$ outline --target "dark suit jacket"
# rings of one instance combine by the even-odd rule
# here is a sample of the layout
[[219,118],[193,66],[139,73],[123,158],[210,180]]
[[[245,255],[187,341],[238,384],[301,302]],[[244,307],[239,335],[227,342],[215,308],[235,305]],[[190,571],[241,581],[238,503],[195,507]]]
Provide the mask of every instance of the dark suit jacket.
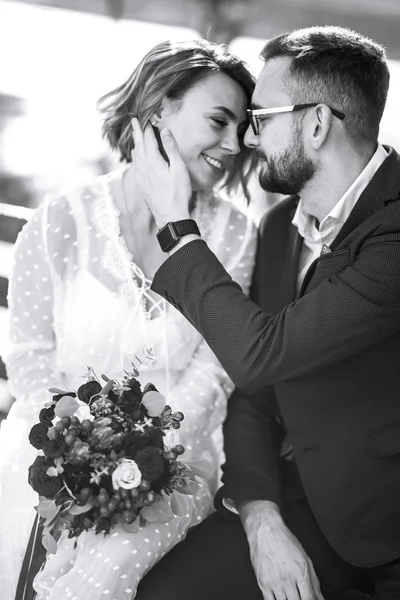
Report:
[[[262,466],[256,455],[264,456],[272,445],[277,449],[281,434],[276,424],[281,414],[288,432],[306,494],[318,523],[334,549],[347,561],[357,566],[370,567],[397,559],[400,555],[400,204],[400,157],[393,149],[361,196],[331,248],[332,252],[322,255],[311,267],[304,280],[300,299],[289,304],[277,314],[265,311],[249,299],[233,281],[203,241],[196,241],[186,245],[168,259],[155,275],[152,288],[182,312],[205,338],[236,385],[249,391],[258,391],[273,385],[279,405],[279,412],[271,399],[265,398],[269,435],[275,436],[274,443],[268,440],[253,453],[254,462],[247,465],[255,477],[263,476],[264,497],[279,501],[280,489],[277,461],[267,457]],[[282,248],[269,250],[277,254],[288,251],[283,243]],[[245,418],[238,428],[246,428]],[[262,282],[263,274],[258,272],[257,278]]]
[[[248,392],[240,388],[236,388],[229,400],[227,417],[224,424],[224,447],[227,461],[223,466],[223,486],[218,492],[215,499],[215,506],[227,516],[233,515],[223,508],[222,497],[232,498],[237,504],[241,501],[266,499],[274,501],[282,507],[283,501],[303,497],[304,493],[298,474],[294,460],[281,457],[282,445],[287,448],[289,442],[280,410],[274,385],[269,385],[259,390]],[[298,197],[290,197],[281,201],[266,213],[260,224],[256,263],[249,297],[268,314],[275,315],[282,311],[286,306],[295,300],[298,274],[299,261],[303,240],[292,222],[298,203]]]

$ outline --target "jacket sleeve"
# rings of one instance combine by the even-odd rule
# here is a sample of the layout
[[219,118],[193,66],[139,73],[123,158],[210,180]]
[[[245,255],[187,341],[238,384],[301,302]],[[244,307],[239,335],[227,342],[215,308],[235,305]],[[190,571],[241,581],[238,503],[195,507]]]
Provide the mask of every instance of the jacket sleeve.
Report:
[[[182,377],[168,395],[168,401],[172,406],[181,407],[185,415],[180,432],[181,441],[185,447],[187,452],[186,456],[197,454],[196,450],[204,444],[204,438],[213,434],[222,423],[226,415],[227,400],[235,387],[217,358],[208,345],[206,341],[202,340],[188,364]],[[241,287],[244,293],[248,294],[254,265],[257,235],[255,227],[243,219],[240,223],[240,230],[236,222],[235,232],[243,233],[244,242],[233,257],[232,253],[221,253],[222,259],[228,266],[230,274]],[[238,213],[232,212],[231,218],[226,225],[228,230],[232,221],[237,221]]]
[[222,498],[230,498],[235,502],[257,500],[269,500],[281,505],[281,487],[279,463],[284,431],[278,413],[275,395],[273,388],[270,386],[257,392],[245,392],[237,387],[229,400],[227,417],[223,427],[226,461],[222,468],[223,472],[222,478],[223,486],[217,494],[216,505],[219,509]]
[[[258,389],[268,385],[306,375],[343,359],[375,344],[400,330],[400,222],[389,213],[390,222],[378,227],[363,242],[345,267],[325,279],[314,289],[275,316],[266,313],[247,297],[230,277],[203,241],[197,240],[185,245],[163,264],[153,280],[153,289],[177,307],[192,323],[207,341],[236,385],[247,390]],[[337,257],[333,252],[328,261],[334,261]]]
[[[232,516],[232,511],[227,509],[224,499],[232,500],[236,506],[241,501],[268,500],[281,504],[281,485],[279,464],[284,431],[273,386],[267,386],[261,390],[249,393],[239,388],[235,389],[228,403],[227,417],[223,426],[225,463],[222,467],[222,485],[215,497],[215,507],[226,516]],[[251,289],[250,298],[260,306],[260,284],[262,280],[264,263],[259,244]]]

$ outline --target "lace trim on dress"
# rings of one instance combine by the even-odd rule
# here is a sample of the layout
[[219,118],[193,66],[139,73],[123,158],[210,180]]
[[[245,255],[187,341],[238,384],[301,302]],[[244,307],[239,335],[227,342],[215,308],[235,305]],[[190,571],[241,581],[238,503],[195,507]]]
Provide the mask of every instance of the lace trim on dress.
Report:
[[124,239],[121,234],[119,222],[120,212],[112,197],[109,186],[112,174],[102,177],[102,193],[98,195],[92,211],[92,222],[97,231],[105,238],[104,251],[101,262],[104,269],[111,274],[119,284],[119,292],[129,307],[140,308],[146,313],[143,296],[145,289],[149,287],[150,283],[140,268],[136,265]]
[[[98,232],[106,238],[102,260],[102,266],[120,283],[120,292],[129,306],[139,308],[138,303],[147,319],[151,319],[155,310],[157,309],[162,317],[165,310],[165,303],[162,299],[158,301],[147,293],[151,285],[151,280],[147,278],[135,261],[133,256],[126,243],[125,238],[121,235],[120,222],[121,212],[115,203],[110,190],[110,181],[112,177],[118,177],[122,185],[123,172],[109,174],[101,178],[102,189],[96,194],[97,198],[92,213],[92,222]],[[229,204],[216,199],[212,193],[199,193],[192,215],[199,227],[203,239],[207,241],[215,253],[222,239],[231,208]],[[150,308],[146,309],[146,301]]]

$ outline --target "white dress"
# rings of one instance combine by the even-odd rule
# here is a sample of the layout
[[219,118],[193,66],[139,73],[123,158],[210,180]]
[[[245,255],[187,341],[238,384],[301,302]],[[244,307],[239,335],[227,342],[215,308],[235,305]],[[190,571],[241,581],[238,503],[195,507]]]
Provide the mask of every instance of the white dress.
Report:
[[[143,383],[150,381],[166,396],[168,403],[185,414],[180,431],[180,441],[186,448],[186,457],[190,459],[206,455],[214,459],[216,478],[203,485],[198,495],[184,497],[185,515],[166,523],[150,524],[135,534],[128,534],[121,529],[106,538],[89,532],[80,536],[77,548],[73,550],[73,540],[60,540],[58,554],[52,556],[36,583],[39,598],[50,600],[69,598],[76,600],[120,599],[133,597],[139,581],[150,567],[186,535],[188,528],[200,522],[211,512],[221,455],[218,439],[226,410],[226,400],[234,387],[214,355],[195,329],[172,307],[148,294],[150,282],[136,265],[120,233],[119,213],[112,195],[113,186],[122,185],[120,172],[98,178],[87,186],[44,201],[23,229],[15,245],[14,265],[9,294],[10,333],[8,343],[2,350],[7,367],[10,388],[16,400],[0,430],[0,587],[2,600],[13,600],[24,552],[33,521],[37,496],[27,483],[27,470],[37,453],[28,441],[28,431],[38,419],[38,412],[50,398],[48,387],[78,388],[89,364],[100,378],[101,373],[120,380],[124,369],[141,360],[140,379]],[[251,280],[256,242],[254,224],[228,202],[210,195],[198,202],[195,216],[204,238],[236,281],[247,291]],[[155,360],[145,362],[145,351],[151,347]]]

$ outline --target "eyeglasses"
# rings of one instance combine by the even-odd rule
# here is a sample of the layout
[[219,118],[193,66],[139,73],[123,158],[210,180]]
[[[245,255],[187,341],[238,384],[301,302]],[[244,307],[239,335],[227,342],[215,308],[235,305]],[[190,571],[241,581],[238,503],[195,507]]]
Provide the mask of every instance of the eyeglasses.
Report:
[[[294,105],[271,108],[247,109],[247,113],[249,118],[252,129],[255,135],[259,135],[259,117],[262,116],[277,114],[282,113],[292,112],[316,106],[321,103],[308,103],[306,104],[298,104]],[[345,119],[345,114],[331,107],[329,107],[333,115],[337,117],[338,119],[343,120]]]

